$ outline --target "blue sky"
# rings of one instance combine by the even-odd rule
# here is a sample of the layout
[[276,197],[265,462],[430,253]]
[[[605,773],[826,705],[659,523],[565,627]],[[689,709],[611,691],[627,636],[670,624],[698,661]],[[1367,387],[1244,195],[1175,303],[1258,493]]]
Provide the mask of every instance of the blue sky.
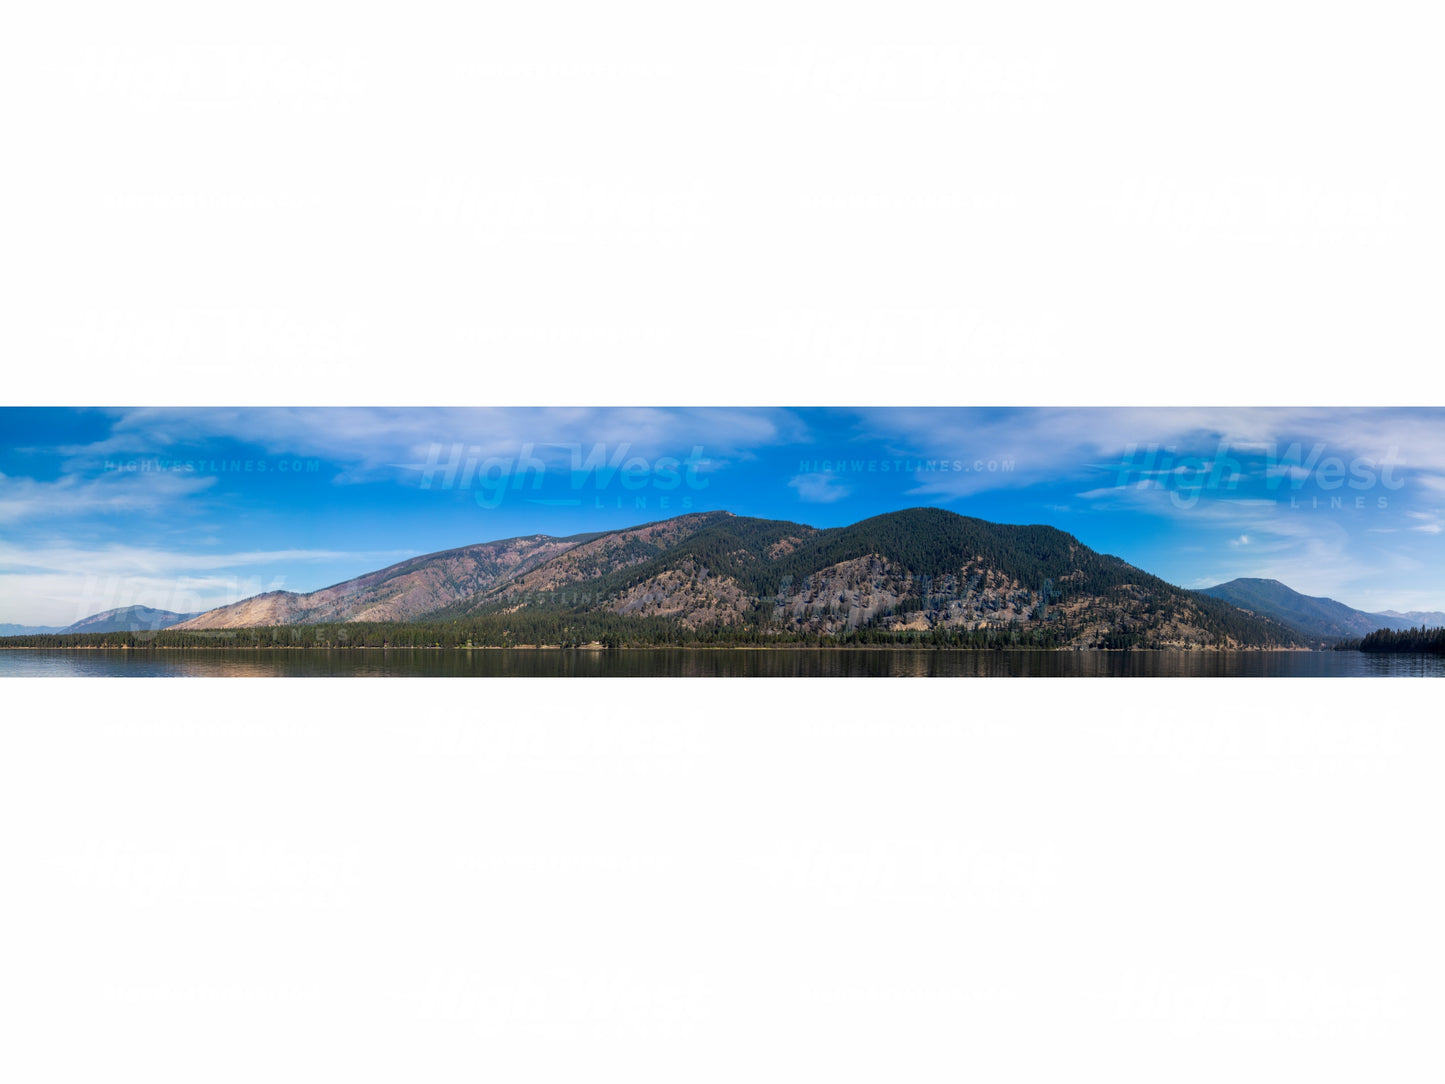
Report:
[[566,534],[625,526],[712,508],[830,527],[899,508],[931,504],[993,521],[1052,524],[1182,586],[1199,587],[1240,576],[1265,576],[1366,609],[1445,609],[1445,411],[1435,409],[1311,408],[270,408],[0,409],[0,622],[62,625],[99,610],[135,603],[182,611],[204,609],[267,590],[313,590],[420,553],[522,534]]

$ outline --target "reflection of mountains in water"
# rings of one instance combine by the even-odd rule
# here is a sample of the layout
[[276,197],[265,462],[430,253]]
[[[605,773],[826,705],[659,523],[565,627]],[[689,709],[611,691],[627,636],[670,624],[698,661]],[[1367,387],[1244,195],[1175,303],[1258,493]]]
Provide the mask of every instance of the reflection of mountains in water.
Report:
[[[607,651],[496,650],[492,651],[353,650],[271,651],[208,649],[135,652],[115,650],[0,651],[0,676],[393,677],[1215,677],[1368,677],[1445,676],[1445,657],[1422,655],[1369,655],[1355,651],[1114,651],[843,649],[795,649],[729,650],[654,649]],[[970,716],[966,708],[928,722],[939,727],[966,724]],[[880,726],[898,724],[894,718],[876,720]]]

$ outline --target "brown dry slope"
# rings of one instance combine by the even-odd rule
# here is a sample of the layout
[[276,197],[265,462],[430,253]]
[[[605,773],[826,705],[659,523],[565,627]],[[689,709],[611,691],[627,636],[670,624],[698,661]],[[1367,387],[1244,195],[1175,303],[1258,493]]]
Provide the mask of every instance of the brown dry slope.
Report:
[[556,591],[653,558],[729,512],[689,514],[624,530],[559,538],[537,535],[474,545],[422,556],[311,593],[269,592],[209,611],[174,627],[179,629],[244,628],[340,621],[403,621],[444,610],[462,612],[483,600],[495,600],[503,590],[529,597]]
[[242,628],[335,621],[402,621],[458,602],[521,575],[596,536],[588,535],[561,538],[537,535],[469,546],[413,558],[381,570],[310,593],[270,592],[212,610],[174,627],[178,629]]

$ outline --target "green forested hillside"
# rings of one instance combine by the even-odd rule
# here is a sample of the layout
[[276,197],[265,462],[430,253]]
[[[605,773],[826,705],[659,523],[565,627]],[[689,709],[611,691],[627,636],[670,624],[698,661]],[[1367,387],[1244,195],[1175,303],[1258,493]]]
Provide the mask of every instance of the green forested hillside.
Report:
[[1273,579],[1241,578],[1203,589],[1203,593],[1264,616],[1271,617],[1309,636],[1323,638],[1359,636],[1379,628],[1408,629],[1411,623],[1403,618],[1360,611],[1330,598],[1304,595]]
[[309,647],[442,647],[688,644],[900,644],[969,647],[1024,645],[1047,647],[1306,647],[1297,632],[1216,598],[1172,586],[1118,558],[1095,552],[1070,535],[1049,526],[996,524],[933,508],[920,508],[882,515],[848,526],[820,530],[800,524],[708,513],[572,540],[561,551],[513,576],[407,621],[335,619],[294,626],[258,621],[259,627],[166,629],[159,632],[14,637],[8,646],[109,646],[134,648],[202,646]]
[[[818,530],[790,522],[731,517],[715,520],[659,556],[591,580],[584,590],[537,596],[499,592],[429,616],[446,620],[521,608],[528,612],[556,611],[579,618],[681,569],[694,581],[731,581],[751,603],[733,624],[744,625],[727,635],[763,638],[815,634],[858,639],[889,631],[897,615],[936,610],[940,603],[977,601],[978,613],[1014,615],[1009,632],[1033,642],[1064,644],[1076,639],[1079,625],[1101,626],[1089,641],[1096,646],[1153,646],[1167,638],[1167,631],[1183,623],[1205,643],[1233,642],[1242,646],[1299,646],[1300,635],[1276,621],[1246,613],[1225,602],[1173,586],[1117,558],[1092,551],[1072,536],[1049,526],[996,524],[933,508],[918,508],[878,516],[844,527]],[[830,569],[871,556],[881,557],[890,567],[872,577],[897,597],[885,611],[858,622],[843,615],[856,584],[848,585],[817,621],[778,625],[774,615]],[[935,624],[940,636],[982,631],[981,640],[997,640],[1000,629],[960,628],[946,615]],[[936,630],[909,628],[907,634]]]
[[1421,628],[1398,630],[1381,629],[1364,636],[1358,645],[1360,651],[1383,653],[1416,653],[1445,654],[1445,628]]

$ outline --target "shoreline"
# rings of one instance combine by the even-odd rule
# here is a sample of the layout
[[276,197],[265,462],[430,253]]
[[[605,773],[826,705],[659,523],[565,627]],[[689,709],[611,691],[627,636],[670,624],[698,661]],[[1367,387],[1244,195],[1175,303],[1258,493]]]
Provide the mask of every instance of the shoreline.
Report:
[[1151,653],[1173,652],[1226,654],[1334,652],[1333,648],[1273,647],[1253,647],[1177,646],[1150,648],[1043,647],[1023,645],[976,648],[919,644],[802,645],[798,644],[679,645],[675,644],[639,645],[610,648],[599,645],[581,645],[563,648],[556,645],[490,645],[445,647],[416,645],[358,646],[227,645],[178,647],[174,646],[90,645],[49,646],[0,645],[0,650],[23,651],[102,651],[144,653],[163,651],[287,652],[452,651],[571,651],[597,653],[624,651],[879,651],[947,651],[973,653],[1024,651],[1070,654],[1087,652],[1117,654],[1144,652]]

